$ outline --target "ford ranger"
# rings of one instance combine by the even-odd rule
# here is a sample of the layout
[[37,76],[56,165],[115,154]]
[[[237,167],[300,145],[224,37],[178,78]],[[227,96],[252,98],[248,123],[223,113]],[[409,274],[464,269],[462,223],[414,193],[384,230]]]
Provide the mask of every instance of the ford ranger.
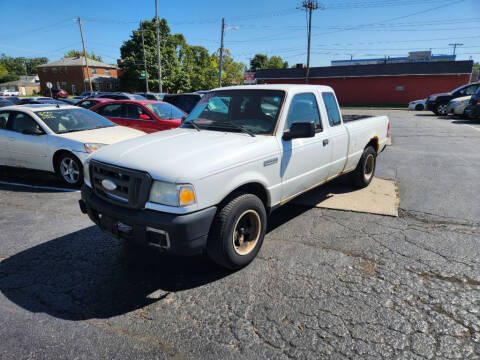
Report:
[[81,210],[104,231],[116,237],[126,239],[128,243],[155,246],[173,254],[188,255],[205,252],[218,264],[231,269],[238,269],[251,262],[260,249],[266,232],[268,215],[273,210],[299,195],[347,172],[358,187],[368,186],[374,175],[377,156],[386,146],[390,122],[387,117],[350,116],[342,118],[334,92],[331,87],[312,85],[255,85],[219,88],[214,90],[202,98],[179,128],[156,133],[105,147],[92,154],[84,164],[84,182],[80,203]]

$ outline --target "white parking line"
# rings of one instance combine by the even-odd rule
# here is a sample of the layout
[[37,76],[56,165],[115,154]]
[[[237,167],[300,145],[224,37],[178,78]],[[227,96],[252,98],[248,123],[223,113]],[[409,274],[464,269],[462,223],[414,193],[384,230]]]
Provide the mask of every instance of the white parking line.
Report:
[[78,192],[81,190],[75,189],[61,188],[57,187],[41,186],[18,183],[0,181],[1,186],[2,185],[8,185],[22,187],[38,189],[49,190],[59,191],[68,192]]
[[466,124],[466,126],[470,127],[475,130],[478,131],[480,131],[480,128],[475,127],[471,125]]

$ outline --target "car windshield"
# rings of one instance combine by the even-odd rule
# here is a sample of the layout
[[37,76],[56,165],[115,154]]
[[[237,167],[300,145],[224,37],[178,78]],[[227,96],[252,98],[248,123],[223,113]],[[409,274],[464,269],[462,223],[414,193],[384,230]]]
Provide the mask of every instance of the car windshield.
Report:
[[138,95],[131,95],[132,98],[136,100],[145,100],[146,98],[144,96]]
[[[203,129],[239,132],[241,128],[254,134],[263,135],[269,135],[273,134],[285,95],[284,91],[278,90],[234,90],[214,91],[204,96],[195,107],[185,121],[182,127],[190,127],[189,121],[194,121],[196,125]],[[233,124],[230,127],[228,123]]]
[[167,103],[149,103],[144,105],[158,117],[162,119],[177,119],[181,118],[186,115],[185,114],[184,112],[172,105]]
[[58,134],[95,129],[100,128],[116,126],[114,123],[103,117],[93,112],[82,108],[74,109],[61,109],[51,110],[35,111],[36,115],[40,117],[52,131]]

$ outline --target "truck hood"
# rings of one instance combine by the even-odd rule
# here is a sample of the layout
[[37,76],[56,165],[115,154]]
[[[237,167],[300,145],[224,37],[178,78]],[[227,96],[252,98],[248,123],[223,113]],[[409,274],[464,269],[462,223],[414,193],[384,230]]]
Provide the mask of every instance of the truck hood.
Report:
[[56,134],[57,136],[68,139],[76,141],[83,143],[97,143],[110,145],[111,144],[145,135],[144,132],[126,127],[120,126],[113,126],[104,128],[82,131],[60,134]]
[[181,183],[193,181],[213,174],[217,172],[243,163],[279,152],[278,144],[275,136],[260,136],[252,137],[247,134],[216,131],[187,129],[178,128],[172,130],[162,131],[103,148],[94,153],[91,158],[105,163],[148,172],[155,179]]

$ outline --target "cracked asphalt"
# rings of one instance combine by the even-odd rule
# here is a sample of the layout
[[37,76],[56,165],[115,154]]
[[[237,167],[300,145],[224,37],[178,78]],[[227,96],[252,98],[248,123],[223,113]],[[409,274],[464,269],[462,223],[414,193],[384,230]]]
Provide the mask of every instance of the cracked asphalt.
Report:
[[[257,259],[246,268],[233,273],[222,270],[204,257],[175,258],[148,251],[134,251],[99,231],[77,207],[78,194],[0,185],[0,359],[81,359],[104,358],[129,359],[320,359],[480,359],[480,194],[480,123],[438,118],[426,112],[367,110],[348,109],[346,113],[389,114],[393,143],[378,159],[377,176],[397,180],[401,202],[399,218],[305,207],[290,203],[272,215],[268,234]],[[3,169],[0,176],[1,181],[24,179],[25,172],[16,173]],[[42,174],[27,181],[46,183]]]

